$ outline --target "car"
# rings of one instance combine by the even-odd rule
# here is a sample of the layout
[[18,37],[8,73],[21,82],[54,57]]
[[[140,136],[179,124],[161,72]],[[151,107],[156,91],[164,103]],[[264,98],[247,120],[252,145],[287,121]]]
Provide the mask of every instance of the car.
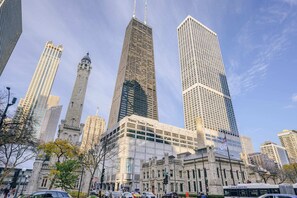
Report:
[[144,198],[155,198],[156,196],[151,192],[143,192],[141,197]]
[[113,198],[121,198],[121,194],[123,194],[119,191],[114,191],[110,193],[110,197]]
[[30,195],[30,198],[71,198],[71,197],[67,192],[59,190],[45,190],[43,191],[39,191],[35,192]]
[[286,194],[265,194],[259,197],[260,198],[297,198],[297,196],[296,195]]
[[129,192],[125,192],[122,194],[122,198],[133,198],[133,195]]
[[178,198],[178,197],[177,193],[173,192],[170,192],[166,193],[166,194],[161,197],[163,198]]
[[133,196],[133,198],[140,198],[142,196],[137,192],[133,192],[131,193]]

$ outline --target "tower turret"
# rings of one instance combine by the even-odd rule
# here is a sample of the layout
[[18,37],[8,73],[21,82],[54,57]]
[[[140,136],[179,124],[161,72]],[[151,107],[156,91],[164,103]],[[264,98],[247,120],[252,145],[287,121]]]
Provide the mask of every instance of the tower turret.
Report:
[[80,123],[83,107],[88,80],[91,69],[92,69],[91,64],[91,60],[88,52],[81,60],[79,64],[78,64],[76,81],[73,89],[72,94],[67,111],[65,120],[61,120],[61,124],[59,127],[59,138],[62,139],[66,139],[70,141],[75,144],[77,144],[79,140],[79,138],[82,132],[84,124]]

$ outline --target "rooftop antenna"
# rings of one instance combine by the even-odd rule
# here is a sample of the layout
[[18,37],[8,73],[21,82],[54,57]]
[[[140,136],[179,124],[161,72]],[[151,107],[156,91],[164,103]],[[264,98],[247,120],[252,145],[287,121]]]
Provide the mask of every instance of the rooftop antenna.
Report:
[[97,107],[96,114],[97,117],[99,112],[99,107]]
[[133,18],[137,17],[136,16],[136,0],[134,0],[134,4],[133,13]]
[[145,0],[145,4],[144,17],[144,24],[148,23],[147,22],[147,0]]

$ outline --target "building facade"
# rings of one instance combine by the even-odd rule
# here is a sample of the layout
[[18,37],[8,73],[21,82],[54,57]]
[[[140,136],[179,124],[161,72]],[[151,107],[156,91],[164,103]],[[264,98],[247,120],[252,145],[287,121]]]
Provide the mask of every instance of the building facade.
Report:
[[132,115],[124,118],[113,127],[108,129],[103,138],[108,138],[112,143],[115,142],[117,146],[117,151],[113,158],[106,162],[107,166],[105,173],[104,183],[105,183],[108,189],[114,189],[118,190],[124,188],[132,191],[140,188],[140,161],[142,160],[146,161],[150,158],[155,157],[163,157],[164,153],[168,153],[175,156],[179,153],[187,152],[194,153],[194,149],[198,147],[197,138],[197,132],[188,130],[165,124],[153,119]]
[[268,141],[261,145],[261,153],[266,154],[269,158],[273,160],[277,163],[279,167],[281,167],[286,164],[289,164],[289,160],[288,157],[287,152],[284,147],[280,146],[275,143]]
[[248,162],[248,154],[253,153],[254,153],[254,149],[251,138],[246,136],[240,135],[240,140],[242,148],[242,150],[241,157],[246,164],[248,164],[249,160]]
[[105,129],[105,122],[104,118],[100,117],[97,115],[93,116],[88,116],[85,123],[84,128],[83,136],[81,146],[80,145],[81,150],[87,151],[94,147],[94,145],[98,144],[100,140],[102,134],[104,133]]
[[40,133],[41,133],[40,138],[41,141],[44,142],[54,141],[58,124],[60,118],[61,110],[62,112],[62,107],[63,106],[59,105],[60,97],[56,96],[50,95],[48,99],[47,105],[47,109],[43,120],[41,124]]
[[135,18],[132,18],[126,29],[125,37],[123,45],[122,52],[117,77],[109,118],[108,127],[109,128],[113,127],[116,123],[125,117],[133,114],[153,119],[158,120],[158,112],[156,86],[155,69],[154,60],[153,41],[152,28]]
[[196,130],[196,119],[201,119],[201,124],[204,131],[204,141],[206,145],[214,145],[216,148],[222,146],[224,136],[226,134],[230,151],[235,155],[241,153],[241,147],[238,130],[225,72],[217,34],[189,15],[177,28],[178,38],[179,53],[181,68],[182,90],[184,110],[185,129]]
[[22,99],[19,105],[19,108],[27,118],[32,116],[35,119],[37,123],[35,127],[36,131],[36,137],[40,139],[40,127],[44,117],[47,107],[47,103],[51,90],[56,74],[61,57],[63,49],[62,45],[55,46],[51,41],[47,42],[40,58],[37,66],[24,99]]
[[[27,189],[28,184],[32,173],[32,169],[26,169],[14,168],[14,169],[10,171],[8,175],[5,177],[0,186],[0,189],[4,189],[6,188],[11,189],[15,189],[19,188],[18,193],[18,195],[23,194],[28,194]],[[4,173],[5,169],[1,167],[0,168],[0,175],[2,175]]]
[[[231,173],[231,166],[235,185],[240,183],[244,183],[248,180],[246,169],[243,162],[240,160],[231,158],[231,164],[229,161],[228,156],[220,154],[212,147],[205,147],[207,148],[198,149],[194,154],[186,153],[182,153],[177,156],[177,159],[167,154],[158,160],[156,157],[152,158],[145,162],[141,163],[141,191],[151,191],[160,197],[167,192],[176,192],[180,194],[184,194],[188,192],[191,194],[197,194],[203,192],[204,194],[215,195],[223,195],[223,186],[229,185],[233,185],[233,181]],[[168,184],[164,186],[163,182],[166,174],[168,175]]]
[[22,32],[22,13],[21,0],[0,0],[0,55],[0,77],[13,51]]
[[58,138],[68,140],[74,144],[79,144],[79,138],[83,131],[84,124],[80,123],[86,91],[87,89],[88,79],[92,68],[91,65],[91,60],[89,56],[89,52],[80,60],[82,61],[78,64],[77,75],[72,94],[67,111],[65,120],[62,120],[60,126],[59,124]]
[[297,163],[297,131],[295,130],[283,130],[282,132],[278,133],[278,136],[282,145],[286,150],[290,161],[292,163]]

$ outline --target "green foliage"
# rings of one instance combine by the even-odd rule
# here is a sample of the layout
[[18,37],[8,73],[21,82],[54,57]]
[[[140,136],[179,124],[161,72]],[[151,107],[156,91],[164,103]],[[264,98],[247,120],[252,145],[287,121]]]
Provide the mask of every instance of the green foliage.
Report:
[[56,165],[56,170],[52,170],[50,173],[55,175],[55,184],[54,182],[55,187],[60,188],[61,188],[66,191],[75,187],[75,184],[77,180],[78,175],[76,172],[76,171],[80,166],[79,162],[76,160],[67,160],[63,162],[57,162]]
[[[78,191],[70,191],[69,193],[73,198],[77,198],[78,196]],[[87,196],[87,194],[82,192],[80,192],[79,197],[82,198],[86,198]]]
[[72,144],[69,141],[65,140],[57,139],[53,142],[49,142],[44,144],[41,144],[38,148],[43,151],[46,155],[50,157],[53,156],[57,157],[59,163],[64,157],[65,159],[74,158],[79,152],[79,151],[78,147]]

